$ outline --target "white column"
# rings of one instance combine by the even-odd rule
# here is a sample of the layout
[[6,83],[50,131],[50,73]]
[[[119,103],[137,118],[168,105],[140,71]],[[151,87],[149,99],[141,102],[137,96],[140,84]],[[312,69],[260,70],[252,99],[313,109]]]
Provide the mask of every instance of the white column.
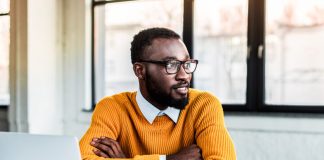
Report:
[[61,53],[62,55],[61,44],[59,38],[61,34],[60,30],[61,26],[61,19],[59,11],[60,11],[59,1],[55,0],[28,0],[28,110],[29,132],[32,133],[61,134],[63,133],[63,107],[61,101],[61,78],[62,78],[60,62],[61,62]]
[[28,77],[27,70],[28,72],[27,63],[27,8],[27,0],[11,0],[10,9],[10,24],[11,22],[10,31],[10,61],[9,65],[10,79],[10,99],[9,116],[8,114],[9,122],[9,127],[10,131],[28,132],[28,98],[27,94],[28,90],[27,81]]
[[53,0],[12,0],[10,13],[11,19],[11,32],[10,55],[10,99],[9,113],[10,131],[28,132],[32,133],[49,134],[63,134],[63,129],[62,80],[62,45],[61,40],[62,36],[62,24],[61,1]]

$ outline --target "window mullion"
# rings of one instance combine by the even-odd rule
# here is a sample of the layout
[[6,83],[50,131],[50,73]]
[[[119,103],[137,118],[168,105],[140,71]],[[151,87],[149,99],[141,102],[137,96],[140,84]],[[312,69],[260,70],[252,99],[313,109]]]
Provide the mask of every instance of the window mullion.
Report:
[[[193,0],[184,0],[184,4],[183,21],[183,40],[186,46],[190,56],[192,58],[194,57],[193,52],[193,30],[194,32],[193,25],[193,19],[194,13],[193,6],[194,8]],[[194,76],[191,81],[191,87],[193,87],[194,81]]]
[[263,56],[264,50],[263,51],[264,39],[264,0],[249,0],[248,21],[248,46],[247,69],[247,101],[246,99],[247,104],[247,108],[252,111],[258,111],[264,103],[264,60]]

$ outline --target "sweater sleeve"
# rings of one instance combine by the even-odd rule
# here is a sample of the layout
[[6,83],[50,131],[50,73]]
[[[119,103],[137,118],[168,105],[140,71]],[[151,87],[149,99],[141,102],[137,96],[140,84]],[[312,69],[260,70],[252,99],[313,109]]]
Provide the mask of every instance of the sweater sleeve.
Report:
[[236,155],[234,145],[232,140],[226,128],[224,121],[224,116],[221,104],[216,98],[208,93],[205,93],[199,97],[196,103],[197,107],[197,112],[199,116],[197,116],[196,122],[194,126],[196,131],[195,136],[197,144],[202,150],[202,155],[204,160],[236,160]]
[[[111,138],[115,140],[117,139],[119,134],[121,125],[120,124],[120,119],[119,119],[117,110],[113,106],[117,105],[119,104],[115,104],[110,100],[106,99],[102,100],[97,104],[95,109],[93,113],[91,124],[89,128],[81,139],[79,144],[80,146],[81,155],[83,160],[108,160],[112,158],[105,158],[95,155],[93,151],[94,147],[90,145],[90,143],[94,137],[101,137],[103,136]],[[129,158],[129,160],[133,159],[134,160],[159,160],[159,155],[157,154],[155,155],[138,155],[132,158]],[[121,159],[115,159],[114,157],[114,160],[123,160]]]

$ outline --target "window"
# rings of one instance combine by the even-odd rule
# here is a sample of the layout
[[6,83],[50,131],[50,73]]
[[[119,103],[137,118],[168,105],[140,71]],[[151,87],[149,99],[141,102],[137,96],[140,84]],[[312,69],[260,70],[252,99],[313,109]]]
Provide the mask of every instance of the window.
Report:
[[138,85],[130,63],[130,43],[132,36],[141,29],[154,26],[168,27],[180,33],[192,57],[200,60],[192,82],[194,88],[210,91],[216,95],[223,102],[224,110],[233,111],[290,112],[324,112],[324,63],[320,63],[324,57],[324,51],[320,49],[324,36],[324,3],[320,0],[270,0],[222,0],[218,1],[210,0],[137,0],[133,1],[95,0],[93,4],[93,78],[93,97],[94,103],[104,96],[128,90],[138,90]]
[[245,104],[246,94],[246,64],[247,28],[248,0],[225,0],[221,1],[209,0],[196,0],[194,8],[194,57],[199,60],[199,67],[196,72],[194,84],[195,88],[210,91],[217,95],[221,99],[223,103],[232,104]]
[[0,43],[0,93],[0,106],[8,106],[9,104],[9,37],[10,39],[9,33],[10,25],[9,8],[9,0],[0,0]]
[[105,95],[110,95],[124,91],[131,90],[139,90],[137,79],[133,72],[130,56],[130,44],[134,34],[136,34],[139,30],[154,26],[158,26],[171,28],[181,34],[182,32],[182,24],[183,2],[181,1],[167,0],[141,0],[137,1],[129,1],[114,3],[107,2],[105,4],[93,2],[96,6],[94,10],[94,29],[95,37],[94,41],[95,67],[95,85],[96,90],[95,93],[95,100],[97,101]]
[[322,47],[322,43],[324,39],[324,2],[316,0],[297,0],[291,1],[287,0],[283,1],[275,0],[267,1],[266,24],[266,44],[267,48],[265,60],[266,68],[266,104],[305,105],[313,105],[324,104],[324,65],[323,61],[324,57],[324,52]]

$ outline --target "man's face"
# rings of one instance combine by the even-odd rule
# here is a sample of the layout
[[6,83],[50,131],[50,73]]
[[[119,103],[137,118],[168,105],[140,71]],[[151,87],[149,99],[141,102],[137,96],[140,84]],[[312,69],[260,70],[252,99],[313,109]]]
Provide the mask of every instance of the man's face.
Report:
[[[169,74],[167,73],[164,65],[153,64],[151,63],[146,63],[145,85],[150,99],[164,106],[169,106],[181,109],[183,109],[188,102],[188,91],[190,82],[192,75],[185,72],[181,65],[179,72],[175,74]],[[187,50],[183,42],[179,39],[166,39],[160,38],[153,41],[152,45],[148,47],[144,55],[144,59],[161,61],[168,60],[178,60],[182,61],[189,60],[189,55]]]

